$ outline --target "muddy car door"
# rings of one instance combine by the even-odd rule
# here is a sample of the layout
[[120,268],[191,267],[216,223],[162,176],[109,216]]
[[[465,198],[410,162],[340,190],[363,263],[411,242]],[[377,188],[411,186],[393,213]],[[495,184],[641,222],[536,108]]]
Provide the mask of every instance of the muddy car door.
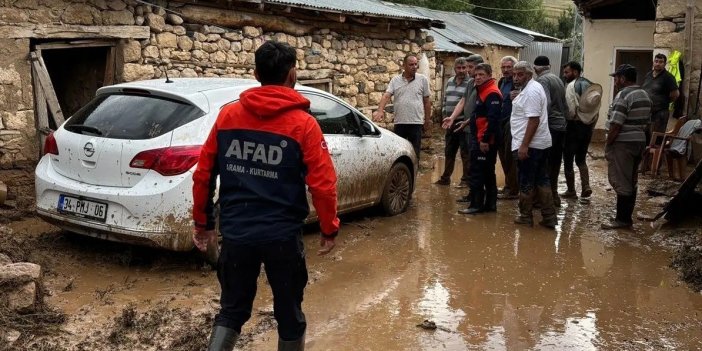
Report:
[[366,205],[378,198],[379,167],[380,149],[372,138],[364,137],[362,132],[358,114],[340,101],[332,97],[310,92],[301,92],[304,96],[310,100],[311,104],[310,112],[318,121],[327,142],[335,167],[338,178],[337,187],[339,210],[346,211]]

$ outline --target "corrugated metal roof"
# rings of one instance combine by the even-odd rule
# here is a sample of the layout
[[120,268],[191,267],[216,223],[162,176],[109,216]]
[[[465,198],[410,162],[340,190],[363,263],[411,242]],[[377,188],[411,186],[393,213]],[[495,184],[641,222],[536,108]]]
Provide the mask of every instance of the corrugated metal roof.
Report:
[[531,41],[552,42],[560,42],[560,39],[537,32],[505,23],[481,17],[470,14],[480,21],[492,28],[499,31],[510,38],[524,45],[528,45]]
[[395,7],[386,5],[376,0],[261,0],[265,3],[279,4],[311,9],[316,9],[328,11],[335,11],[348,14],[365,15],[371,15],[381,17],[387,17],[423,21],[430,21],[433,19],[413,13],[407,12]]
[[510,47],[522,47],[525,46],[503,35],[481,21],[473,17],[472,14],[441,11],[414,6],[394,4],[395,6],[408,12],[412,12],[419,15],[437,20],[443,21],[447,28],[431,28],[439,33],[452,42],[470,46],[479,46],[494,45]]
[[437,52],[463,53],[468,54],[472,54],[472,52],[459,46],[455,44],[438,32],[432,29],[425,31],[434,38],[435,50]]

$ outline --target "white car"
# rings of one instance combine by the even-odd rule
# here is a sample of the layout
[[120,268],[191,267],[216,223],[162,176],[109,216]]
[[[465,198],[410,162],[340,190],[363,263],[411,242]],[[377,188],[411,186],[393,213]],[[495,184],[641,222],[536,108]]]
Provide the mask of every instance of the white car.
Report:
[[[43,155],[35,170],[36,210],[41,218],[66,230],[103,239],[160,247],[180,251],[192,249],[192,178],[201,148],[222,106],[238,99],[240,92],[260,84],[252,80],[215,78],[185,79],[140,81],[103,87],[98,90],[95,98],[78,111],[46,139]],[[410,143],[391,132],[377,126],[344,101],[323,91],[298,85],[297,90],[311,101],[310,113],[317,119],[324,134],[338,175],[338,210],[343,213],[379,204],[390,216],[406,211],[411,198],[417,167],[416,157]],[[308,222],[316,220],[315,212],[309,200],[311,210]]]

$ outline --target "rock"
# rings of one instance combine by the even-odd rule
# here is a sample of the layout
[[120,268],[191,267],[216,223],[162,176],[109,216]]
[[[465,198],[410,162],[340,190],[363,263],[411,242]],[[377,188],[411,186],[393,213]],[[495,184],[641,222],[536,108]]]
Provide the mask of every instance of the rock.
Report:
[[113,10],[120,11],[124,10],[127,8],[127,4],[124,1],[120,0],[111,0],[106,3],[107,7]]
[[185,27],[181,26],[173,26],[173,30],[172,28],[173,33],[177,35],[182,36],[187,34],[187,31]]
[[145,18],[142,16],[136,16],[135,19],[135,25],[141,26],[142,25],[145,23]]
[[163,33],[157,34],[157,41],[160,47],[163,48],[176,48],[178,47],[177,42],[177,37],[174,33],[165,32]]
[[[253,40],[246,38],[242,40],[242,49],[245,51],[251,51],[253,48]],[[1,67],[0,69],[1,71]]]
[[656,22],[655,33],[670,33],[675,31],[677,26],[675,23],[668,21],[660,21],[660,20]]
[[13,130],[25,130],[31,121],[33,124],[34,117],[34,113],[33,109],[28,111],[17,111],[16,113],[4,112],[2,118],[5,128]]
[[143,65],[131,63],[126,63],[123,70],[122,77],[123,81],[127,82],[132,81],[150,79],[154,78],[154,67],[150,65]]
[[206,41],[209,42],[216,42],[220,40],[221,38],[222,37],[218,34],[208,34],[207,37]]
[[222,34],[226,33],[226,30],[220,27],[216,26],[211,26],[205,25],[203,28],[204,32],[207,34]]
[[185,36],[179,36],[177,39],[177,47],[184,51],[189,51],[191,50],[193,46],[193,42],[189,37]]
[[658,33],[654,34],[654,43],[656,48],[668,48],[673,49],[682,47],[684,44],[684,32],[677,32],[673,33]]
[[222,37],[228,40],[233,41],[240,41],[244,38],[243,37],[241,32],[233,31],[235,32],[229,32],[222,34]]
[[244,26],[243,29],[243,35],[246,37],[252,38],[257,37],[261,35],[260,31],[256,28],[251,26]]
[[182,18],[182,17],[179,16],[175,14],[168,14],[165,19],[167,23],[178,26],[179,25],[180,25],[184,22]]
[[11,264],[13,263],[9,256],[8,256],[4,254],[0,253],[0,267]]
[[231,43],[229,40],[223,39],[221,39],[217,41],[217,45],[220,50],[227,51],[231,48]]
[[20,312],[28,312],[32,311],[35,304],[37,291],[36,290],[36,283],[32,281],[27,283],[23,285],[19,289],[12,291],[8,294],[8,300],[7,305],[10,310]]
[[92,7],[81,4],[72,4],[67,6],[61,17],[62,22],[66,24],[91,25],[95,24],[94,19],[99,18],[100,14],[98,10]]
[[656,18],[665,18],[680,17],[684,17],[686,8],[686,0],[667,0],[665,1],[660,1],[657,7]]
[[18,283],[24,283],[39,280],[41,276],[41,267],[36,264],[23,262],[21,263],[16,263],[5,265],[0,268],[0,285],[11,283],[15,284]]
[[152,8],[152,12],[157,15],[162,16],[162,17],[166,15],[166,12],[164,8],[160,6],[153,6]]
[[234,52],[238,52],[242,51],[242,44],[239,42],[232,42],[231,45],[230,50]]
[[162,17],[158,15],[151,13],[150,13],[146,15],[146,24],[150,27],[153,32],[157,33],[161,33],[164,29],[166,24],[165,23],[165,19]]
[[38,0],[18,0],[13,3],[12,6],[16,8],[25,9],[38,9],[39,5]]
[[158,47],[154,45],[149,45],[142,50],[142,53],[143,57],[148,58],[158,58],[160,55]]
[[129,40],[122,44],[122,50],[125,62],[137,62],[141,57],[141,46],[139,42],[135,40]]
[[203,43],[202,46],[202,50],[208,53],[209,54],[211,54],[218,51],[219,49],[216,43]]
[[372,105],[378,105],[382,97],[383,93],[379,92],[373,92],[369,94],[369,104]]
[[171,52],[170,58],[182,61],[189,61],[192,55],[191,54],[189,51],[175,51]]
[[10,330],[5,333],[4,338],[8,346],[12,346],[19,338],[22,334],[20,331],[14,330]]
[[196,71],[191,68],[186,68],[182,70],[181,77],[187,78],[191,78],[198,77],[198,75]]

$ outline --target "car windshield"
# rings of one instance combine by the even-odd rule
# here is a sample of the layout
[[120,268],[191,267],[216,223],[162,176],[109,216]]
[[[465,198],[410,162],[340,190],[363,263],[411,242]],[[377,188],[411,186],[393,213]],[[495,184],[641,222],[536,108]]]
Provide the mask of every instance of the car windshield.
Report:
[[171,99],[156,96],[129,94],[113,94],[98,96],[77,112],[65,123],[64,128],[75,133],[98,135],[105,138],[137,140],[154,138],[171,131],[204,115],[204,111],[188,103]]

